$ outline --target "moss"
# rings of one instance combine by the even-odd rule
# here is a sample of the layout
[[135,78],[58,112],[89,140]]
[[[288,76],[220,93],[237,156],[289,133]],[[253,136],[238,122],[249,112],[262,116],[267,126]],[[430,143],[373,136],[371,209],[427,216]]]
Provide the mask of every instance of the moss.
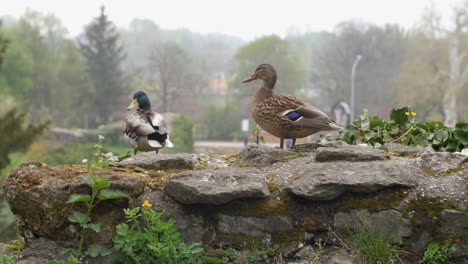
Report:
[[272,182],[268,182],[267,185],[270,192],[273,193],[279,190],[280,190],[280,186]]
[[227,163],[231,166],[244,167],[250,167],[250,165],[249,164],[241,163],[240,155],[236,154],[234,155],[225,156],[224,158],[226,162]]
[[234,201],[220,208],[220,213],[228,215],[250,217],[263,217],[281,215],[291,215],[293,212],[291,208],[285,200],[279,199],[267,199],[263,200],[246,202],[244,201]]
[[465,169],[465,166],[461,165],[463,166],[460,166],[456,168],[447,170],[444,174],[444,176],[447,176],[452,174],[455,173],[462,171]]
[[343,197],[340,203],[340,211],[348,211],[356,209],[367,209],[375,212],[384,210],[393,209],[401,202],[407,197],[408,193],[406,190],[398,190],[390,189],[379,192],[377,195],[373,194],[362,195],[354,194],[348,194]]
[[176,169],[172,170],[152,170],[147,172],[150,177],[146,179],[145,180],[145,185],[151,189],[154,190],[162,190],[165,186],[165,185],[171,177],[172,178],[176,177],[179,173],[186,171],[185,169]]
[[22,240],[15,240],[11,242],[7,245],[7,248],[11,251],[15,252],[19,252],[23,250],[25,247],[25,241],[21,239]]
[[304,230],[300,229],[294,229],[290,231],[278,232],[272,234],[272,241],[279,244],[286,245],[291,243],[291,242],[296,244],[297,243],[303,242],[305,238],[305,234]]
[[430,231],[433,236],[437,238],[437,230],[440,225],[439,219],[440,221],[441,212],[445,209],[455,209],[455,206],[451,205],[445,205],[436,199],[434,198],[418,196],[417,198],[409,201],[408,205],[403,212],[403,216],[409,218],[414,230],[426,230]]
[[298,158],[300,158],[300,156],[298,155],[289,155],[282,157],[282,161],[285,162]]

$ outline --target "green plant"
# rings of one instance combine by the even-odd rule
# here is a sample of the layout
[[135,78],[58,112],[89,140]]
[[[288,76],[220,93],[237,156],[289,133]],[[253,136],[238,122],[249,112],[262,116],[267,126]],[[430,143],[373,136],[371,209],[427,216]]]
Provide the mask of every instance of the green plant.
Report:
[[90,163],[87,159],[83,159],[82,163],[86,164],[87,168],[88,171],[92,171],[101,169],[106,168],[108,167],[110,163],[119,161],[119,160],[112,152],[104,153],[103,152],[103,145],[102,141],[105,139],[104,136],[100,135],[98,137],[98,143],[94,145],[96,151],[94,154],[94,162]]
[[225,250],[220,250],[217,252],[221,255],[222,259],[218,259],[217,263],[234,264],[251,264],[266,263],[273,257],[279,255],[279,246],[271,242],[271,235],[267,234],[265,237],[260,240],[255,240],[251,242],[248,246],[245,251],[238,251],[233,248],[228,248]]
[[312,256],[312,263],[319,264],[323,263],[322,262],[322,256],[324,252],[324,244],[319,238],[319,240],[315,242],[316,248]]
[[12,256],[2,256],[0,259],[0,264],[14,264],[15,262],[15,258]]
[[255,143],[258,144],[261,142],[263,143],[261,144],[265,144],[265,142],[263,134],[261,132],[262,130],[260,126],[259,125],[255,125],[251,132],[253,136],[254,134],[255,139]]
[[441,264],[448,263],[448,262],[450,258],[456,251],[456,246],[448,242],[446,242],[441,245],[437,243],[431,243],[428,245],[424,255],[423,259],[418,262],[420,264]]
[[398,109],[392,109],[389,121],[385,121],[377,116],[370,117],[367,110],[354,121],[353,125],[349,125],[344,129],[340,131],[339,138],[349,144],[354,144],[365,143],[377,147],[390,143],[398,143],[410,146],[419,146],[421,147],[430,146],[437,151],[446,151],[451,152],[460,151],[468,146],[468,123],[464,122],[460,122],[453,128],[449,128],[438,122],[434,122],[418,123],[415,119],[416,113],[411,111],[409,107],[405,107]]
[[[107,178],[100,178],[88,175],[86,176],[82,176],[83,181],[90,186],[92,191],[91,195],[87,194],[74,194],[69,197],[67,203],[84,203],[87,209],[86,213],[75,211],[71,212],[68,217],[70,222],[79,224],[81,231],[78,251],[71,255],[81,257],[83,254],[83,246],[86,232],[89,230],[93,230],[100,233],[101,225],[96,223],[91,223],[91,211],[102,201],[114,199],[125,198],[129,196],[120,190],[109,189],[110,183]],[[111,254],[109,250],[99,245],[93,244],[88,246],[86,254],[93,257]]]
[[186,264],[202,263],[201,259],[196,256],[203,251],[199,243],[188,245],[181,239],[174,219],[163,220],[163,212],[158,212],[152,209],[150,202],[146,201],[141,206],[130,209],[124,209],[127,221],[121,224],[116,227],[116,236],[113,240],[114,244],[114,248],[117,252],[117,259],[123,263],[167,263],[171,264],[182,263]]
[[193,124],[192,120],[186,116],[182,115],[176,118],[172,124],[172,132],[170,140],[173,142],[174,146],[173,148],[164,148],[164,153],[176,153],[185,152],[189,153],[193,152],[194,147],[194,143],[192,130]]
[[398,254],[399,251],[398,246],[392,244],[392,234],[385,232],[382,228],[365,226],[363,225],[351,231],[351,243],[355,251],[364,263],[373,264],[377,264],[396,263],[399,261]]

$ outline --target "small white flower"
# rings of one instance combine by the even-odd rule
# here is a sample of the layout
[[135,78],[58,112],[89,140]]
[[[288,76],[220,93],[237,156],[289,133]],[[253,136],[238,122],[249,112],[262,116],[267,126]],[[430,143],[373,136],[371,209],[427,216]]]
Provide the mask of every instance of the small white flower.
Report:
[[83,159],[82,162],[83,163],[88,163],[88,160],[87,159]]
[[99,140],[101,140],[105,139],[105,137],[101,135],[98,136]]
[[108,158],[114,157],[114,156],[112,152],[109,152],[104,155],[107,159]]

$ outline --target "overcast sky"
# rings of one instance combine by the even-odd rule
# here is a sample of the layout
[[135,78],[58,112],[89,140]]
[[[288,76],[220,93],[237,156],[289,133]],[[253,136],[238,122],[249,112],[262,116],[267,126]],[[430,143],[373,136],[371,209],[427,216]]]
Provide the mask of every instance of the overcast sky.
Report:
[[[397,23],[408,29],[418,23],[423,11],[429,4],[430,0],[288,0],[284,1],[266,0],[158,0],[149,1],[135,0],[130,1],[116,0],[79,0],[75,1],[59,0],[5,0],[1,5],[0,15],[9,15],[17,18],[24,14],[27,7],[42,12],[56,15],[69,31],[71,36],[75,36],[83,30],[83,26],[88,23],[99,14],[99,6],[105,5],[107,13],[112,21],[119,27],[127,27],[133,18],[146,18],[152,20],[164,29],[185,28],[195,32],[206,33],[218,32],[241,37],[246,40],[252,40],[260,36],[274,33],[283,36],[294,29],[300,32],[326,30],[330,31],[340,22],[352,19],[357,19],[382,25],[386,23]],[[452,7],[463,0],[432,0],[447,20],[450,16]]]

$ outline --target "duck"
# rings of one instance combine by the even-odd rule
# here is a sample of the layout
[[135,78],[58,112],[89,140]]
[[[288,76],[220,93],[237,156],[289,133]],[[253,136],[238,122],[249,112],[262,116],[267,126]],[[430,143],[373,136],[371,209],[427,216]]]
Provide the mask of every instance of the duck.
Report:
[[277,79],[277,73],[273,66],[269,64],[260,64],[252,75],[241,82],[246,83],[256,80],[262,80],[263,84],[258,90],[252,100],[251,107],[251,114],[256,123],[267,132],[280,139],[280,144],[279,148],[284,149],[284,139],[292,139],[292,146],[296,145],[296,139],[306,137],[321,131],[337,131],[342,128],[324,113],[317,108],[293,96],[281,95],[274,94],[274,90]]
[[126,120],[126,124],[123,133],[124,141],[134,149],[134,155],[136,155],[138,151],[154,151],[158,155],[159,150],[165,147],[171,148],[175,145],[169,139],[168,127],[162,115],[153,111],[151,108],[151,104],[148,95],[143,91],[138,91],[133,94],[133,100],[126,110],[128,111],[136,109]]

